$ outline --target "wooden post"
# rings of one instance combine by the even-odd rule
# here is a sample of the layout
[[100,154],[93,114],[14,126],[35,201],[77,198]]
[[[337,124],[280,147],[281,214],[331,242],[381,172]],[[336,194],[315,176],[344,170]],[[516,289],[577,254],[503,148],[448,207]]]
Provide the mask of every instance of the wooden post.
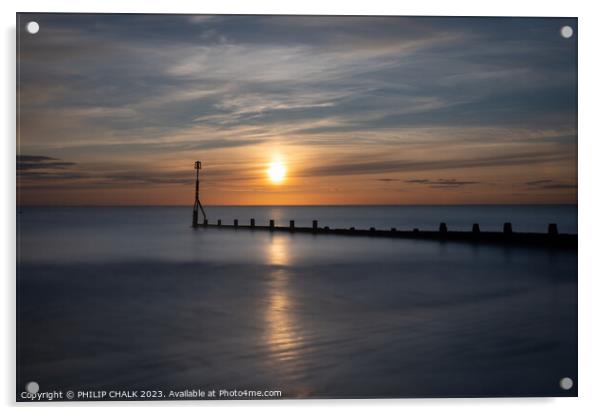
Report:
[[444,222],[440,223],[439,230],[440,233],[447,233],[447,227],[446,223],[442,223]]
[[370,232],[375,232],[375,228],[374,227],[370,227]]
[[558,228],[556,223],[552,223],[548,225],[548,234],[551,235],[558,235]]
[[295,222],[294,220],[290,220],[289,224],[290,230],[290,231],[294,231],[295,227]]
[[203,227],[204,225],[206,227],[208,224],[208,220],[206,219],[204,219],[203,223]]
[[513,232],[512,228],[512,224],[508,222],[503,224],[503,233],[506,234],[511,234]]
[[251,228],[254,228],[255,226],[255,219],[253,218],[250,219],[250,224]]
[[270,230],[273,230],[274,228],[274,220],[272,219],[270,219],[269,224]]
[[234,219],[234,227],[237,228],[238,226],[238,219]]
[[198,226],[198,209],[200,208],[202,214],[204,219],[204,226],[206,226],[207,218],[204,210],[200,202],[199,197],[199,172],[201,168],[201,162],[196,160],[195,165],[196,174],[195,195],[195,200],[193,210],[193,225],[194,227]]
[[314,233],[317,232],[318,226],[318,222],[317,220],[313,220],[312,223],[312,229]]
[[217,226],[221,226],[222,224],[222,223],[221,219],[218,219],[217,224]]
[[395,227],[392,227],[391,230],[391,232],[395,233],[397,230]]
[[350,227],[350,231],[353,231],[351,232],[355,231],[355,227]]
[[480,227],[478,223],[474,223],[472,226],[472,232],[475,233],[480,233]]

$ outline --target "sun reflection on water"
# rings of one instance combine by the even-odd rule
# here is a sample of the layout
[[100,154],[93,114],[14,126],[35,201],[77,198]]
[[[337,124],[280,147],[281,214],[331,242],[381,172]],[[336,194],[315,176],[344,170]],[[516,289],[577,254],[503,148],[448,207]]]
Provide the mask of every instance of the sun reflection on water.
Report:
[[265,315],[266,329],[266,342],[275,360],[280,363],[288,361],[295,361],[298,357],[298,350],[302,343],[303,339],[299,332],[299,324],[295,316],[294,305],[290,293],[290,275],[285,266],[290,264],[290,240],[288,236],[273,235],[267,246],[267,263],[276,267],[270,271],[267,287],[267,303]]
[[274,265],[283,266],[290,265],[290,241],[288,237],[283,235],[272,235],[267,246],[267,263],[270,265]]

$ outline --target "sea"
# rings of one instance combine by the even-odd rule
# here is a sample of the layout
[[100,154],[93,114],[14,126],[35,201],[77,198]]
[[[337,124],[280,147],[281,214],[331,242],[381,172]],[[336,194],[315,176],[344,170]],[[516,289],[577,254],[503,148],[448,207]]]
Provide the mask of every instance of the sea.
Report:
[[[17,215],[17,400],[28,382],[37,381],[41,391],[150,391],[161,400],[189,391],[216,391],[215,398],[402,398],[536,396],[576,396],[578,388],[577,363],[577,250],[528,246],[504,246],[448,242],[191,227],[192,207],[18,207]],[[253,217],[260,226],[273,218],[278,226],[295,219],[296,226],[311,226],[312,219],[332,228],[422,229],[435,230],[444,221],[450,230],[468,230],[477,222],[482,230],[501,231],[504,222],[511,222],[515,232],[546,232],[549,223],[556,223],[560,233],[577,234],[577,205],[485,206],[206,206],[209,221],[246,224]],[[569,390],[560,387],[563,377],[573,380]]]

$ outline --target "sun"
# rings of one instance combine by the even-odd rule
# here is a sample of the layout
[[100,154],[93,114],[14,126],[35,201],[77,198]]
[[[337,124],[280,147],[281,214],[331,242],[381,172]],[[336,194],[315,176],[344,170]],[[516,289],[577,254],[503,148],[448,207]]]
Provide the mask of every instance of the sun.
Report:
[[267,171],[268,176],[271,181],[276,184],[280,183],[284,180],[286,173],[286,168],[280,160],[271,162]]

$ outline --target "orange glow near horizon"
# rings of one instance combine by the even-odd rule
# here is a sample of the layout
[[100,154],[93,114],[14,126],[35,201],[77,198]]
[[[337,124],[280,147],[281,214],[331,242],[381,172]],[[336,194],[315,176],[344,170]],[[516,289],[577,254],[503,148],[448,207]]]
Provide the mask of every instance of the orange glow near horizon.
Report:
[[[191,160],[201,159],[204,165],[200,173],[200,197],[203,205],[321,205],[518,204],[576,203],[576,164],[568,154],[567,160],[542,161],[538,164],[525,165],[508,170],[505,166],[451,167],[439,168],[440,152],[432,155],[417,149],[406,149],[403,154],[393,148],[384,154],[371,148],[349,145],[344,149],[298,145],[294,147],[279,143],[280,151],[266,160],[264,155],[272,153],[273,143],[239,148],[210,150],[191,158],[188,154],[163,155],[151,157],[139,164],[124,157],[114,157],[111,163],[104,164],[91,157],[77,165],[57,169],[46,180],[36,176],[18,178],[18,202],[23,205],[188,205],[193,202],[195,173]],[[393,161],[402,159],[428,164],[428,168],[407,171],[400,161],[400,171],[370,171],[380,163],[386,167]],[[460,156],[446,148],[446,155],[451,160],[458,158],[458,164],[465,164],[464,157],[477,158],[485,153],[465,146]],[[60,173],[70,173],[64,178],[56,178]]]

